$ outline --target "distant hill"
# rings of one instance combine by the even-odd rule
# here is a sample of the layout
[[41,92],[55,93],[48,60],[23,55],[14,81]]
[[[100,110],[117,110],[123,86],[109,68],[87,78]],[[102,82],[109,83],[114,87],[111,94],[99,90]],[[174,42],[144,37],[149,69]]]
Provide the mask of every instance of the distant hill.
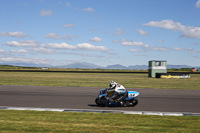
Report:
[[[129,66],[125,66],[118,64],[113,65],[109,65],[105,67],[100,66],[90,63],[83,62],[79,63],[81,62],[75,62],[77,63],[72,63],[67,65],[59,66],[55,66],[40,64],[30,64],[26,63],[22,64],[21,62],[21,64],[17,63],[13,64],[5,64],[8,65],[16,66],[31,67],[47,67],[54,68],[52,67],[57,68],[73,68],[90,69],[112,69],[129,70],[147,70],[148,68],[148,66],[146,65],[139,65]],[[194,68],[194,66],[182,65],[172,65],[168,64],[167,67],[167,69],[171,69],[174,68],[178,69],[183,68]],[[198,69],[200,67],[199,65]],[[2,65],[4,65],[3,63]]]
[[57,68],[79,68],[92,69],[103,68],[103,67],[95,65],[95,64],[88,63],[84,62],[83,63],[75,62],[77,63],[72,63],[68,65],[61,66],[57,66]]
[[147,70],[148,68],[148,66],[146,65],[137,65],[133,66],[129,66],[129,69],[134,70],[138,69],[139,70]]
[[[98,66],[94,64],[90,63],[86,63],[84,62],[82,63],[74,63],[67,65],[63,66],[59,66],[59,68],[78,68],[93,69],[114,69],[129,70],[147,70],[148,68],[148,66],[146,65],[140,65],[128,66],[128,67],[118,64],[113,65],[109,65],[105,67]],[[183,68],[194,68],[194,67],[186,65],[172,65],[168,64],[167,67],[167,69],[178,68],[176,69]]]
[[169,65],[171,64],[167,65],[167,69],[178,68],[176,69],[183,68],[194,68],[194,67],[186,65]]
[[118,64],[114,65],[109,65],[106,67],[103,68],[105,69],[128,69],[128,67]]

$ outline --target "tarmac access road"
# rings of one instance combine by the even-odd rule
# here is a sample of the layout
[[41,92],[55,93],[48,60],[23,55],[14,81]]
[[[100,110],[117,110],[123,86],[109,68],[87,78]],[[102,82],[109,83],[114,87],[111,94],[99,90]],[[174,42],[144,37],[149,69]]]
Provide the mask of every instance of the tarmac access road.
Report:
[[200,90],[187,90],[155,89],[132,89],[128,88],[128,90],[137,91],[140,93],[138,98],[139,102],[137,106],[133,107],[100,107],[96,106],[95,101],[96,96],[97,98],[98,92],[103,88],[91,87],[70,87],[48,86],[24,86],[4,85],[0,85],[0,106],[17,107],[25,107],[48,108],[54,108],[77,109],[81,109],[104,110],[114,110],[137,111],[148,111],[171,112],[181,112],[200,113]]

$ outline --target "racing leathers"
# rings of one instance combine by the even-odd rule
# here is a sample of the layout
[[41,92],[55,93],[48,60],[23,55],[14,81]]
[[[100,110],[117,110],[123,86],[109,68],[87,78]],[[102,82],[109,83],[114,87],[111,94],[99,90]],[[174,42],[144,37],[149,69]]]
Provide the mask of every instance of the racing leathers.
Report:
[[111,87],[107,89],[110,90],[114,90],[115,91],[114,96],[113,94],[110,98],[109,96],[110,101],[114,101],[115,100],[118,102],[122,101],[126,98],[127,94],[127,92],[126,88],[122,85],[117,83],[115,87],[111,88]]

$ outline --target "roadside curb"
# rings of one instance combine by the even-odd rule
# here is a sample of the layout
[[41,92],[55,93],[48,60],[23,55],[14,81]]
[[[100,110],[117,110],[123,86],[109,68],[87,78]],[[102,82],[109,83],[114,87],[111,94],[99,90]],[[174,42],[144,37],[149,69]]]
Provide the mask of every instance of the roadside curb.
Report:
[[52,108],[42,108],[26,107],[12,107],[4,106],[0,106],[0,109],[5,110],[22,110],[39,111],[47,111],[64,112],[84,112],[101,113],[115,113],[128,114],[132,114],[147,115],[151,115],[168,116],[200,116],[200,113],[188,113],[172,112],[161,112],[145,111],[130,111],[114,110],[98,110],[82,109],[68,109]]

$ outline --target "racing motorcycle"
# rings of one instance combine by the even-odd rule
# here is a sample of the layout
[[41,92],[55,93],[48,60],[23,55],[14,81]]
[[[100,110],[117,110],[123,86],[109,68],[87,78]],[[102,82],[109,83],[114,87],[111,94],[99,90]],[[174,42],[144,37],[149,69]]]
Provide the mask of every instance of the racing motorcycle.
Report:
[[115,97],[117,98],[112,100],[112,101],[108,98],[111,97],[113,94],[114,96],[115,91],[111,90],[113,91],[111,91],[107,89],[101,89],[96,99],[95,100],[95,101],[98,107],[99,106],[103,107],[108,106],[119,106],[124,107],[122,106],[132,107],[136,106],[138,103],[138,99],[135,97],[139,96],[139,92],[133,91],[127,91],[126,99],[125,97],[124,99],[119,101],[117,99],[120,97]]

